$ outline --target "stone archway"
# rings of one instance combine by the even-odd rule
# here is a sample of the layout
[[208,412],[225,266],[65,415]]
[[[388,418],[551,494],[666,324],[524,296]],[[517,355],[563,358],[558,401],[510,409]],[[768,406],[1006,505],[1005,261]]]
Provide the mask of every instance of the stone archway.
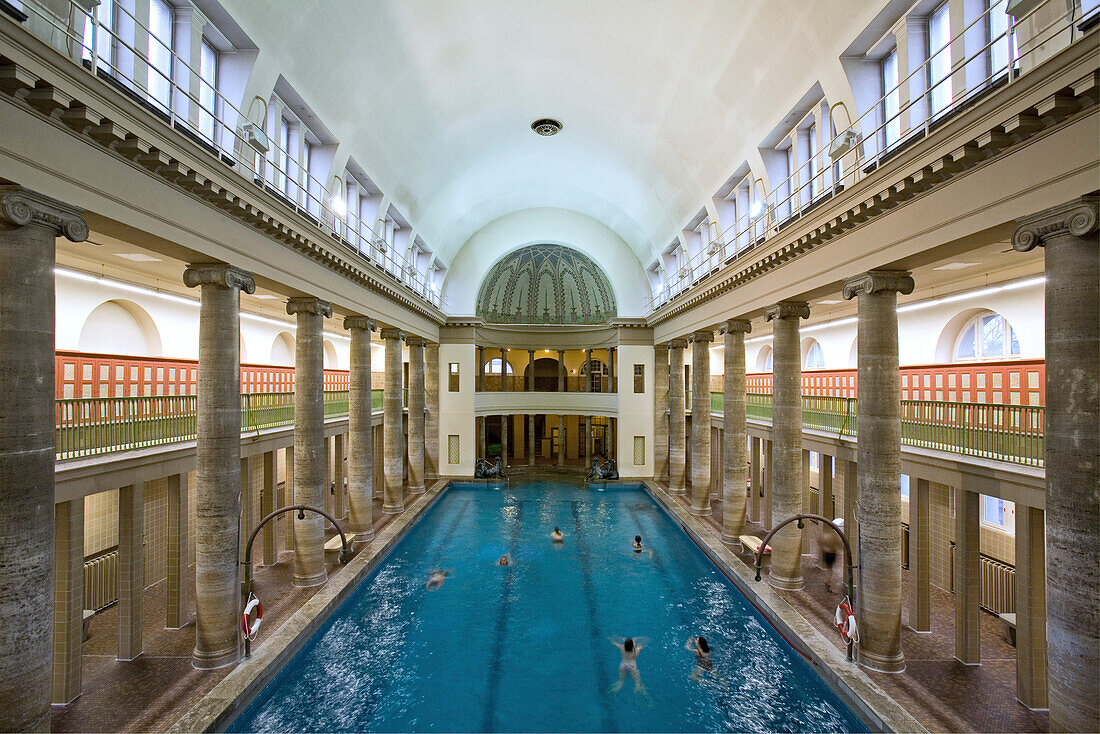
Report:
[[[554,392],[558,391],[559,375],[566,375],[565,371],[556,358],[543,357],[535,360],[533,364],[534,370],[534,391],[545,391]],[[532,365],[528,364],[524,372],[524,379],[525,385],[529,376]]]

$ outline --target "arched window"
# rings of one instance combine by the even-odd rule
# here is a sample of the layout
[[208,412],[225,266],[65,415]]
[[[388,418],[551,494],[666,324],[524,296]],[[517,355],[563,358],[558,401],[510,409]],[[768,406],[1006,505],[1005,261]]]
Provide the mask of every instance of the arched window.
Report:
[[140,306],[128,300],[118,299],[102,303],[89,314],[81,330],[78,343],[80,351],[141,356],[162,356],[162,345],[159,331],[148,313]]
[[808,339],[803,354],[803,369],[822,369],[825,365],[824,357],[822,348],[816,339]]
[[[492,375],[494,374],[499,375],[501,372],[501,357],[497,357],[489,360],[486,364],[486,368],[485,373]],[[505,363],[506,365],[507,374],[514,374],[514,371],[510,363]]]
[[1008,358],[1020,354],[1020,346],[1015,331],[1004,317],[994,312],[986,311],[973,316],[962,328],[954,346],[953,361],[964,361]]
[[771,372],[773,367],[773,349],[769,346],[764,346],[760,351],[757,358],[757,369],[762,372]]

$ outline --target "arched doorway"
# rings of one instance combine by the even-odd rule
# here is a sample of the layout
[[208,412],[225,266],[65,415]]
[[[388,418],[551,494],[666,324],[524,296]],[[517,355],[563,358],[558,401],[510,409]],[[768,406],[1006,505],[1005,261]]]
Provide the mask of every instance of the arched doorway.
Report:
[[[564,368],[560,366],[558,360],[553,358],[539,358],[534,361],[534,391],[558,391],[559,375],[566,375]],[[529,376],[532,365],[528,365],[525,369],[524,376],[525,384]]]

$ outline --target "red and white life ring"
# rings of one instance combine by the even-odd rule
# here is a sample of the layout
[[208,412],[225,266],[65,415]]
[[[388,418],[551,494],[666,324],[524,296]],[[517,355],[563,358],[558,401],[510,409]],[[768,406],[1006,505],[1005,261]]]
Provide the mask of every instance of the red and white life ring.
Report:
[[[242,626],[244,634],[249,641],[254,640],[261,626],[263,617],[262,606],[259,599],[255,596],[251,594],[244,608],[242,616]],[[255,618],[251,619],[253,611],[255,611]]]
[[853,611],[847,599],[845,599],[836,607],[834,621],[842,637],[846,643],[851,641],[858,642],[859,640],[858,629],[856,619]]

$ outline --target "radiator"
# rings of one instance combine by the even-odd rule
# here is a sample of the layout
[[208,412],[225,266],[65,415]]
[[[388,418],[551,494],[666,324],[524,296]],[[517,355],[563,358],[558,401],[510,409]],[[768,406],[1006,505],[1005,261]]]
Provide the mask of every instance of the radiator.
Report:
[[97,557],[84,563],[84,608],[97,611],[117,601],[118,597],[118,550]]
[[980,559],[980,575],[981,579],[980,606],[985,609],[996,614],[1009,613],[1015,613],[1015,568],[983,555]]

